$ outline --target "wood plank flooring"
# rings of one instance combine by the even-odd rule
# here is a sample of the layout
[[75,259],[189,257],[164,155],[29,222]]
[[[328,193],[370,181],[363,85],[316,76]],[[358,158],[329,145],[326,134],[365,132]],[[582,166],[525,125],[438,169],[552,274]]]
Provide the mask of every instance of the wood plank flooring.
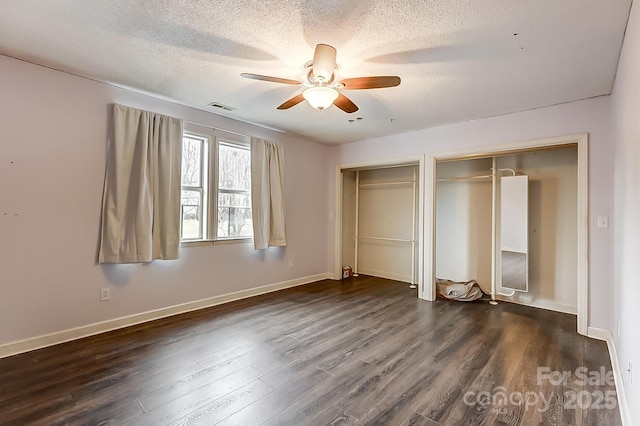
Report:
[[[596,372],[611,370],[606,344],[576,334],[576,317],[502,302],[496,307],[484,302],[421,301],[405,283],[363,276],[342,282],[324,281],[132,327],[0,360],[0,425],[93,425],[112,424],[151,425],[476,425],[621,425],[614,386],[595,377]],[[583,383],[578,367],[592,373],[592,379]],[[571,375],[560,381],[562,371]]]

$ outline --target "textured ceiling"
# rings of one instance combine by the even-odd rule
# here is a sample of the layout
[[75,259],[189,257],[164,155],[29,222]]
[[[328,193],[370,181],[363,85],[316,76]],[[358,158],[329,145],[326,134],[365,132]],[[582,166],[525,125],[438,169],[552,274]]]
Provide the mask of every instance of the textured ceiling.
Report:
[[[88,77],[166,96],[191,106],[310,138],[329,145],[503,114],[597,96],[611,93],[631,0],[281,0],[277,1],[229,0],[0,0],[0,53]],[[361,108],[355,114],[347,114],[334,107],[318,112],[305,103],[281,112],[276,107],[300,91],[299,87],[240,78],[242,72],[299,79],[318,42],[337,47],[338,78],[378,75],[398,75],[403,79],[400,87],[343,92]],[[228,113],[207,106],[213,101],[238,108]]]

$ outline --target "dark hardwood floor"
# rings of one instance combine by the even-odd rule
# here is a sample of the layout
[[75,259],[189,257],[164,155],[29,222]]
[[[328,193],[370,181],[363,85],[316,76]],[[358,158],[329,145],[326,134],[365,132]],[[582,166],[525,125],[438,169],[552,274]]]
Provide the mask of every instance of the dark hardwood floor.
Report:
[[[422,301],[403,283],[363,276],[340,282],[324,281],[140,325],[0,360],[0,425],[108,424],[161,425],[373,425],[618,425],[620,420],[614,386],[598,381],[600,370],[611,371],[606,344],[576,334],[576,317],[507,303],[492,306],[485,302]],[[593,375],[584,384],[581,380],[581,366]],[[571,377],[560,381],[560,372],[569,372]]]

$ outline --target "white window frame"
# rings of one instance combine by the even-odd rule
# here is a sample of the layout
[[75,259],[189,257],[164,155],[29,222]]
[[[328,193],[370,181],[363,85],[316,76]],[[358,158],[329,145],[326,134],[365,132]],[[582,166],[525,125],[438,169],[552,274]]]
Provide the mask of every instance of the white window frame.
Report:
[[183,131],[183,139],[188,138],[201,141],[200,156],[200,186],[181,185],[181,190],[196,191],[200,193],[201,205],[201,210],[200,215],[202,218],[199,231],[200,237],[196,238],[182,239],[182,203],[180,211],[181,215],[180,226],[180,234],[181,242],[199,241],[207,239],[208,233],[208,218],[206,216],[209,209],[209,189],[210,157],[210,138],[206,135],[197,134],[196,132]]
[[[184,124],[183,137],[195,137],[204,141],[204,149],[200,152],[208,157],[202,159],[203,167],[201,171],[203,178],[203,216],[207,216],[202,224],[203,230],[202,239],[182,239],[182,229],[181,232],[181,247],[188,247],[219,244],[252,243],[254,237],[217,237],[218,194],[219,190],[218,185],[219,164],[218,155],[220,144],[238,147],[250,150],[250,137],[196,125]],[[225,190],[223,192],[236,193],[247,193],[247,191]],[[182,186],[181,188],[192,190],[190,186]],[[180,221],[182,226],[182,216]]]
[[250,143],[226,137],[218,137],[215,138],[215,164],[212,170],[215,175],[214,181],[215,185],[215,194],[212,198],[215,203],[211,209],[212,215],[210,223],[216,224],[215,229],[212,230],[212,239],[216,241],[239,240],[244,240],[248,239],[251,241],[253,237],[219,237],[217,234],[218,230],[217,225],[218,220],[217,216],[218,212],[218,195],[222,192],[232,194],[247,194],[251,200],[251,190],[234,190],[220,189],[218,180],[219,174],[219,151],[220,145],[224,145],[240,149],[246,150],[250,152]]

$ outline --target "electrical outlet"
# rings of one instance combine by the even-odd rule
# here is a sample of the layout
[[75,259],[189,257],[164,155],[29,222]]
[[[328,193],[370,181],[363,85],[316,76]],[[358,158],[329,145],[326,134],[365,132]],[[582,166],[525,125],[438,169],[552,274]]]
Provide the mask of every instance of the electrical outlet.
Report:
[[289,260],[289,268],[292,268],[290,269],[294,268],[294,260]]
[[102,301],[106,301],[110,300],[110,289],[108,288],[104,288],[100,289],[100,300]]
[[609,228],[608,227],[608,217],[604,216],[599,216],[597,219],[597,227],[603,229]]

